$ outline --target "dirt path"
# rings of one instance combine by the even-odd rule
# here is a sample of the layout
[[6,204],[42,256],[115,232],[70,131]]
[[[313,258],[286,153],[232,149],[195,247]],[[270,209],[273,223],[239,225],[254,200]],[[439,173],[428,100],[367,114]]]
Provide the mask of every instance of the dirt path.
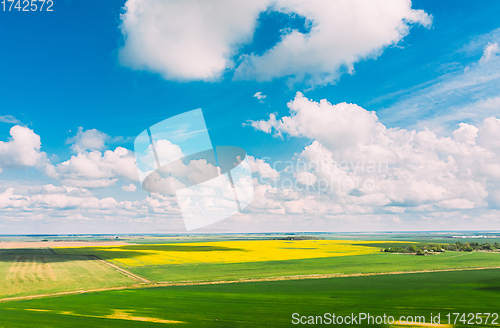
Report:
[[[163,282],[154,283],[135,275],[112,264],[106,262],[108,264],[129,274],[136,277],[136,279],[145,281],[145,282],[127,286],[102,288],[98,289],[81,290],[55,293],[34,295],[26,296],[12,297],[0,299],[0,303],[14,301],[71,295],[95,292],[132,289],[178,286],[208,285],[255,282],[280,281],[294,280],[319,279],[349,277],[373,276],[386,275],[410,274],[421,273],[446,272],[483,270],[488,269],[500,269],[500,266],[490,267],[483,267],[451,269],[424,270],[418,271],[399,271],[375,273],[361,273],[345,274],[341,273],[329,274],[296,275],[288,276],[282,276],[254,278],[243,278],[232,280],[197,281]],[[105,262],[104,260],[98,259]]]
[[98,257],[93,255],[90,255],[89,257],[99,261],[104,264],[129,277],[132,278],[137,281],[141,281],[145,283],[150,283],[150,281],[144,278],[130,272],[124,269],[113,264]]
[[136,285],[125,286],[117,287],[112,287],[97,289],[82,290],[63,292],[47,294],[32,295],[26,296],[13,297],[0,299],[0,303],[12,301],[26,300],[33,299],[62,296],[69,295],[81,294],[94,292],[109,291],[116,290],[131,289],[135,289],[140,288],[145,286],[138,284]]

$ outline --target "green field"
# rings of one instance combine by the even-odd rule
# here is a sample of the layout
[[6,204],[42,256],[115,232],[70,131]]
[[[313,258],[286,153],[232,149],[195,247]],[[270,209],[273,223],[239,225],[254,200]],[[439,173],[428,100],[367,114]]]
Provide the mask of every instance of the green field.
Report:
[[[7,303],[0,304],[0,327],[158,327],[172,321],[180,321],[184,323],[171,323],[170,326],[187,327],[282,327],[291,326],[292,313],[304,315],[322,315],[327,312],[345,316],[354,313],[367,312],[374,316],[386,314],[398,318],[402,316],[424,316],[427,323],[431,314],[441,313],[442,324],[448,312],[471,313],[500,313],[500,269],[487,270],[427,273],[289,281],[227,284],[200,286],[166,287],[135,290],[113,291]],[[491,324],[482,326],[499,327]]]
[[437,270],[491,267],[500,267],[500,253],[473,252],[469,253],[457,252],[446,252],[441,254],[429,256],[421,256],[385,253],[331,258],[312,259],[226,264],[201,264],[152,266],[128,268],[129,271],[154,281],[228,280],[233,279],[255,277],[268,277],[293,275],[332,274],[381,273],[385,272]]
[[[409,243],[389,241],[250,241],[197,242],[193,244],[191,239],[188,243],[83,247],[47,249],[0,249],[0,298],[123,287],[128,289],[53,296],[36,299],[18,299],[0,303],[0,327],[157,327],[166,325],[184,327],[290,327],[293,313],[316,316],[331,312],[342,316],[368,311],[371,315],[424,316],[429,320],[430,313],[442,312],[442,321],[449,312],[471,313],[500,312],[500,252],[460,252],[450,251],[424,256],[380,252],[380,248],[391,246],[405,246]],[[296,275],[340,275],[332,278],[294,280]],[[226,283],[243,278],[268,278],[273,281]],[[194,282],[183,286],[156,286],[162,282]],[[129,272],[152,282],[141,283],[129,277]],[[431,271],[456,270],[462,271],[405,273],[413,271]],[[219,283],[205,285],[198,284],[207,281]],[[104,258],[108,263],[96,259],[93,255]],[[178,264],[166,264],[171,258]],[[122,269],[114,267],[110,263],[118,264]],[[356,274],[375,274],[361,276]]]
[[136,281],[100,262],[87,256],[69,255],[59,255],[48,249],[0,249],[0,298],[28,295],[32,295],[88,289],[104,288],[108,287],[129,285],[135,283]]
[[[289,275],[374,273],[401,271],[415,271],[466,268],[500,267],[500,252],[446,252],[428,256],[383,253],[378,251],[374,254],[289,260],[248,262],[244,263],[196,263],[159,265],[138,265],[128,266],[123,263],[137,263],[132,258],[152,258],[164,256],[160,253],[170,251],[183,252],[196,258],[200,252],[210,257],[210,253],[239,251],[241,249],[227,248],[212,246],[198,246],[178,244],[174,245],[140,245],[122,246],[110,248],[96,247],[62,248],[54,250],[62,254],[93,254],[108,260],[136,274],[152,281],[163,282],[167,281],[220,280],[261,277],[285,276]],[[390,245],[397,246],[401,244],[378,243],[374,244],[364,244],[360,242],[353,245],[384,247]],[[150,250],[156,252],[149,255]]]

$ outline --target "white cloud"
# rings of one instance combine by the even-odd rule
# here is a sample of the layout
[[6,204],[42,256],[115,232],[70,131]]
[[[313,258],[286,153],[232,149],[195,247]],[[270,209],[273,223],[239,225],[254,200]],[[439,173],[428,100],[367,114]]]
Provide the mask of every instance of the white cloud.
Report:
[[20,121],[13,116],[11,115],[6,115],[4,116],[0,116],[0,122],[16,124],[21,124],[21,121]]
[[[161,139],[155,142],[155,148],[158,158],[159,162],[163,164],[170,163],[185,156],[182,151],[180,146],[171,142],[171,141],[165,139]],[[156,165],[153,152],[151,147],[148,147],[147,155],[150,159],[149,161],[152,165],[151,167],[156,168]],[[144,162],[148,163],[147,159],[145,159]]]
[[500,28],[495,29],[491,31],[491,32],[479,35],[472,39],[468,39],[468,42],[459,49],[459,52],[463,53],[468,56],[475,55],[483,53],[484,56],[484,51],[487,47],[493,43],[500,41]]
[[67,185],[68,185],[80,188],[88,188],[92,189],[101,188],[105,188],[109,187],[114,186],[118,179],[88,179],[90,180],[84,179],[71,179],[65,178],[62,182]]
[[57,170],[60,174],[63,183],[77,187],[94,188],[106,187],[114,185],[117,179],[121,178],[134,181],[138,181],[138,175],[133,152],[121,147],[117,147],[114,151],[109,150],[102,153],[97,150],[81,153],[74,155],[68,160],[57,165]]
[[40,136],[34,133],[30,128],[17,125],[11,128],[10,131],[11,139],[7,142],[0,141],[0,155],[2,166],[24,166],[28,167],[35,166],[41,159],[44,155],[44,153],[40,151],[41,145]]
[[120,28],[124,37],[124,44],[120,51],[120,60],[122,64],[131,68],[156,72],[170,80],[215,80],[221,77],[226,69],[232,69],[235,64],[232,59],[238,52],[241,45],[251,43],[259,14],[269,9],[290,15],[299,15],[305,18],[310,31],[304,34],[296,30],[283,29],[281,39],[273,48],[260,55],[253,54],[241,56],[234,75],[236,79],[267,81],[276,78],[289,76],[292,81],[302,81],[311,86],[333,83],[343,71],[352,73],[354,63],[364,59],[377,57],[386,47],[398,43],[409,31],[412,24],[420,24],[428,27],[431,23],[431,17],[421,10],[412,10],[410,1],[391,0],[375,1],[338,1],[332,2],[316,0],[312,1],[292,0],[225,1],[209,2],[197,0],[181,1],[162,1],[128,0],[124,7]]
[[[33,233],[97,233],[105,231],[110,233],[125,232],[153,232],[166,224],[180,231],[184,230],[181,215],[174,198],[155,195],[134,201],[121,201],[109,196],[97,197],[86,189],[64,186],[56,186],[52,185],[36,186],[32,185],[30,191],[21,191],[16,188],[12,187],[0,192],[0,212],[2,216],[3,230],[12,233],[28,232]],[[43,221],[43,225],[35,224],[25,224],[33,220]]]
[[296,172],[295,171],[294,176],[299,184],[307,186],[311,186],[315,184],[317,182],[317,178],[315,174],[311,172]]
[[489,117],[484,120],[481,129],[478,133],[478,143],[486,148],[494,150],[496,152],[500,151],[500,138],[498,137],[500,134],[500,119],[493,117]]
[[266,185],[259,185],[255,178],[254,181],[254,185],[256,185],[254,193],[254,199],[251,204],[251,208],[258,211],[262,212],[278,214],[284,214],[286,213],[282,205],[279,200],[277,200],[275,196],[278,192],[277,188]]
[[[357,105],[344,103],[332,105],[325,100],[314,102],[297,93],[295,99],[289,103],[290,115],[278,119],[271,117],[269,121],[250,122],[254,128],[278,136],[286,134],[290,136],[308,138],[313,142],[304,148],[290,170],[296,182],[293,186],[298,192],[297,199],[289,200],[283,194],[286,189],[282,180],[278,181],[272,189],[267,188],[265,196],[274,200],[270,208],[279,208],[288,213],[322,213],[328,215],[363,213],[396,213],[439,212],[457,210],[486,210],[498,207],[500,171],[500,121],[492,116],[476,126],[463,123],[448,137],[440,137],[428,129],[419,130],[389,129],[381,123],[375,113],[367,111]],[[267,201],[258,200],[258,208],[264,207]],[[306,205],[306,198],[325,205],[321,206],[309,200],[311,206]],[[325,206],[333,202],[338,205],[334,208]],[[256,198],[263,197],[263,193],[256,193]]]
[[136,69],[145,70],[160,73],[165,79],[174,80],[216,80],[222,75],[225,69],[234,66],[231,59],[241,44],[250,42],[257,23],[258,14],[267,8],[269,1],[265,0],[247,1],[239,0],[229,0],[210,2],[199,0],[169,1],[159,0],[128,0],[124,7],[124,12],[121,16],[121,23],[120,28],[124,37],[124,45],[120,50],[120,60],[123,65]]
[[460,123],[459,125],[459,129],[455,130],[452,135],[453,135],[453,139],[459,142],[465,143],[471,145],[475,145],[478,134],[479,129],[475,126],[464,123]]
[[11,208],[22,208],[26,210],[32,210],[40,208],[50,210],[54,209],[55,210],[81,208],[92,208],[97,209],[102,208],[102,203],[106,203],[106,202],[95,197],[86,190],[82,189],[69,188],[64,186],[44,185],[38,190],[31,190],[30,192],[22,194],[17,194],[14,190],[14,188],[9,188],[0,194],[0,209]]
[[42,170],[51,177],[55,177],[57,175],[54,168],[50,163],[45,152],[41,151],[41,143],[40,136],[30,129],[19,125],[15,125],[10,130],[11,139],[8,142],[0,141],[0,173],[2,168],[11,167],[35,167]]
[[84,131],[80,128],[76,136],[67,140],[69,144],[73,142],[72,149],[79,152],[68,160],[54,166],[49,161],[45,152],[41,151],[41,137],[27,127],[17,125],[12,127],[10,131],[11,137],[9,141],[0,141],[0,173],[3,168],[11,168],[34,167],[45,173],[48,177],[60,180],[64,185],[80,188],[103,188],[114,186],[118,179],[137,181],[138,177],[134,153],[122,147],[118,147],[114,150],[109,150],[102,153],[98,149],[104,148],[104,141],[108,139],[108,135],[96,130],[90,130]]
[[451,199],[447,200],[444,200],[437,203],[437,206],[449,209],[471,209],[475,207],[475,203],[470,201],[466,199]]
[[137,186],[135,184],[131,183],[128,185],[123,185],[122,188],[124,191],[129,192],[135,192],[137,190]]
[[10,188],[1,193],[0,196],[0,207],[3,208],[17,208],[27,206],[28,202],[26,198],[20,195],[15,195],[14,192],[14,188]]
[[427,27],[431,25],[431,18],[423,10],[412,10],[410,1],[320,1],[283,0],[276,3],[275,8],[281,12],[288,14],[297,14],[306,18],[311,27],[309,33],[302,33],[296,30],[288,31],[274,47],[260,56],[253,54],[243,57],[243,63],[236,69],[235,77],[242,79],[255,79],[259,81],[268,81],[274,78],[289,76],[292,81],[304,81],[311,86],[328,84],[336,81],[342,72],[352,73],[354,64],[363,59],[377,57],[388,46],[398,43],[409,31],[411,24],[421,24]]
[[248,160],[250,165],[250,169],[252,173],[257,173],[259,174],[261,178],[267,179],[268,178],[273,179],[277,179],[280,177],[280,173],[278,172],[262,159],[256,158],[250,155],[248,155]]
[[491,60],[495,57],[500,53],[500,48],[497,43],[489,43],[485,48],[483,55],[480,60],[481,63],[483,63],[487,62]]
[[262,94],[262,92],[258,92],[254,94],[253,97],[258,99],[260,103],[261,103],[265,102],[262,100],[264,99],[268,96]]
[[[254,178],[255,198],[244,214],[256,221],[261,214],[280,223],[280,216],[285,214],[288,222],[279,225],[280,229],[290,228],[290,222],[297,223],[296,228],[313,216],[316,227],[329,226],[331,219],[336,223],[335,227],[380,227],[384,224],[396,224],[407,229],[416,218],[448,223],[445,228],[455,227],[453,219],[459,220],[460,226],[469,227],[473,217],[491,223],[496,219],[495,212],[500,205],[500,120],[494,117],[485,118],[481,124],[462,123],[448,136],[441,137],[429,129],[413,130],[388,128],[380,122],[376,114],[353,104],[331,104],[325,100],[315,102],[298,93],[288,105],[291,114],[279,119],[273,114],[268,121],[250,122],[256,129],[277,135],[287,135],[312,140],[291,162],[291,169],[278,172],[266,160],[248,156],[251,171],[267,181]],[[138,201],[121,201],[109,196],[95,196],[86,188],[104,188],[112,186],[120,179],[127,181],[121,188],[129,193],[136,190],[137,174],[134,153],[121,147],[103,152],[98,150],[82,151],[54,168],[41,150],[40,137],[26,127],[16,126],[11,129],[11,140],[0,143],[2,166],[52,168],[59,176],[62,186],[49,184],[36,188],[13,188],[6,184],[7,189],[0,189],[0,212],[8,223],[22,220],[41,220],[61,223],[60,219],[90,222],[129,220],[141,225],[142,220],[148,220],[148,227],[160,227],[166,215],[180,218],[178,206],[173,196],[154,194]],[[188,165],[180,165],[175,173],[183,176],[190,183],[200,182],[214,170],[209,163],[194,160]],[[167,150],[182,152],[170,144],[164,144]],[[348,220],[351,225],[345,225],[342,220]],[[304,225],[307,230],[313,225]]]
[[48,184],[43,186],[41,192],[48,193],[64,193],[68,191],[68,190],[66,187],[62,186],[56,186],[52,184]]
[[269,133],[271,132],[273,128],[276,124],[277,123],[275,114],[270,114],[269,120],[265,121],[266,120],[255,121],[251,121],[248,123],[244,123],[243,126],[251,126],[258,130],[265,131],[263,132]]
[[316,139],[323,144],[336,149],[343,148],[343,149],[351,147],[362,141],[367,141],[371,138],[372,130],[377,128],[378,122],[378,118],[374,112],[368,112],[362,108],[354,104],[341,103],[333,106],[324,99],[318,103],[309,101],[302,93],[298,92],[294,100],[288,103],[289,108],[291,113],[291,117],[284,117],[277,122],[272,114],[269,121],[265,121],[251,122],[250,124],[254,127],[269,133],[271,128],[275,129],[276,134],[280,135],[285,133],[295,137],[306,137],[312,139]]
[[206,161],[206,159],[200,159],[196,160],[190,160],[188,164],[184,173],[188,180],[192,183],[196,185],[206,181],[211,177],[217,177],[218,174],[217,167]]
[[78,153],[83,152],[87,150],[101,150],[105,148],[105,143],[109,136],[101,131],[94,129],[84,131],[82,127],[79,127],[76,136],[68,139],[67,142],[68,144],[72,144],[71,149]]
[[395,213],[403,213],[405,212],[405,208],[404,207],[390,206],[386,206],[388,207],[384,207],[384,209],[390,212]]

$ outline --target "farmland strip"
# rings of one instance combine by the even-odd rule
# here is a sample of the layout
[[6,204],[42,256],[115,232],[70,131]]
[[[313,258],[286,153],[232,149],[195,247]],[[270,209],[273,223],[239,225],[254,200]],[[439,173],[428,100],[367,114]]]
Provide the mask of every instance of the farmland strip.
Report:
[[[12,297],[0,299],[0,303],[5,302],[52,297],[97,292],[119,290],[161,287],[187,286],[200,285],[210,285],[221,284],[238,283],[257,282],[278,281],[316,279],[369,276],[388,275],[410,274],[421,273],[446,272],[483,270],[488,269],[500,269],[500,265],[494,267],[481,267],[471,268],[449,269],[428,270],[416,271],[400,271],[376,273],[365,273],[343,274],[342,273],[328,274],[299,275],[289,276],[282,276],[258,278],[243,278],[235,280],[194,281],[176,282],[165,282],[138,284],[127,286],[103,288],[97,289],[81,290],[48,294],[33,295],[27,296]],[[127,272],[127,271],[117,267],[117,268]]]

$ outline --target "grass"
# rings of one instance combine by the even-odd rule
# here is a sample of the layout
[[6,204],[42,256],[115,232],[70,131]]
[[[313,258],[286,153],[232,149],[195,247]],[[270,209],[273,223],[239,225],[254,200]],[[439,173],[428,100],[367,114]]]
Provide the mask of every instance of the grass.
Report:
[[405,245],[400,242],[362,241],[353,242],[333,240],[303,241],[234,241],[151,245],[139,245],[103,247],[58,248],[54,250],[61,254],[93,254],[117,264],[138,275],[153,281],[221,280],[254,277],[263,277],[293,275],[346,273],[376,273],[380,272],[430,270],[500,266],[500,253],[471,252],[447,252],[430,256],[422,256],[381,253],[380,247],[390,245]]
[[370,242],[364,242],[364,245],[355,245],[354,242],[343,240],[306,240],[296,241],[274,240],[254,240],[250,241],[230,241],[174,244],[117,246],[107,247],[91,247],[57,248],[53,249],[60,254],[76,254],[95,255],[119,265],[130,268],[145,266],[173,264],[225,263],[237,263],[271,261],[289,260],[372,254],[381,250],[376,247],[369,247]]
[[68,291],[126,285],[136,282],[99,261],[80,255],[57,255],[49,249],[14,249],[12,250],[0,250],[0,298],[28,295],[33,295]]
[[366,273],[377,273],[403,271],[413,271],[436,270],[490,267],[500,267],[500,253],[473,252],[469,253],[459,252],[447,252],[436,255],[423,256],[383,253],[364,255],[327,258],[280,261],[272,261],[248,263],[222,264],[196,264],[135,267],[128,269],[132,272],[153,281],[179,281],[202,280],[227,280],[247,277],[266,277],[295,275],[326,274],[341,273],[345,274]]
[[[431,312],[442,311],[442,320],[447,312],[500,312],[497,305],[500,294],[500,269],[468,271],[421,273],[340,278],[170,287],[122,290],[0,303],[0,327],[155,327],[161,325],[170,325],[184,327],[278,327],[291,326],[291,314],[320,315],[327,312],[345,315],[360,312],[369,312],[375,315],[424,315],[428,318]],[[121,286],[134,283],[131,279],[99,261],[93,260],[87,255],[97,255],[152,281],[186,281],[231,280],[243,278],[336,273],[345,274],[457,269],[500,266],[500,253],[478,252],[448,252],[427,256],[381,253],[379,247],[389,242],[346,241],[336,240],[296,241],[269,240],[265,241],[235,241],[94,247],[58,248],[55,252],[49,249],[23,250],[0,250],[0,293],[2,297],[40,294]]]
[[[179,327],[284,327],[291,326],[292,313],[309,316],[322,315],[327,312],[342,316],[364,312],[375,316],[386,314],[394,317],[424,315],[427,323],[430,315],[441,313],[442,324],[448,312],[471,313],[500,312],[498,306],[500,295],[500,269],[488,270],[428,273],[290,281],[172,287],[104,292],[0,304],[0,327],[157,327],[161,324]],[[175,323],[171,321],[179,321],[184,323]],[[488,325],[495,328],[499,325]]]
[[364,255],[327,258],[280,261],[273,261],[246,263],[220,264],[197,264],[150,266],[130,268],[129,271],[153,281],[179,281],[202,280],[225,280],[254,277],[265,277],[299,275],[341,273],[345,274],[366,273],[377,273],[401,271],[416,271],[470,268],[500,267],[500,253],[474,252],[470,253],[456,252],[446,252],[437,255],[423,256],[383,253]]

